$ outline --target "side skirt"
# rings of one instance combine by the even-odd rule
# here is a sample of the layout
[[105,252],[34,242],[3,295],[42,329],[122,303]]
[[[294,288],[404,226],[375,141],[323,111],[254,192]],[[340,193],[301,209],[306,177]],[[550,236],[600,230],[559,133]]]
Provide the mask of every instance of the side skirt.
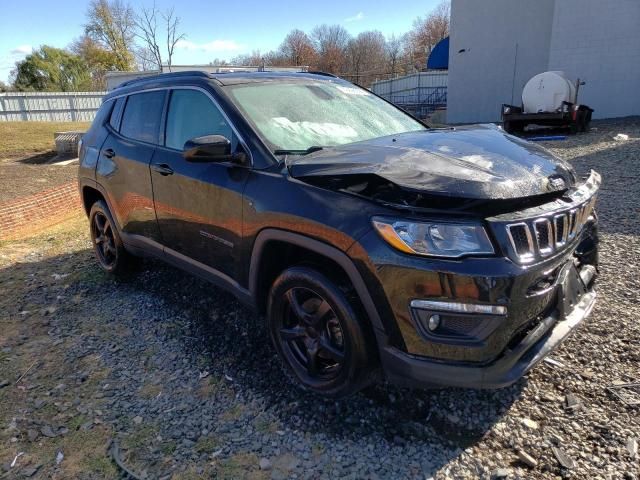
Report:
[[127,251],[137,256],[152,256],[199,277],[233,294],[241,303],[250,308],[257,311],[257,306],[255,300],[249,291],[241,286],[240,284],[227,275],[213,268],[166,247],[155,241],[139,235],[119,232]]

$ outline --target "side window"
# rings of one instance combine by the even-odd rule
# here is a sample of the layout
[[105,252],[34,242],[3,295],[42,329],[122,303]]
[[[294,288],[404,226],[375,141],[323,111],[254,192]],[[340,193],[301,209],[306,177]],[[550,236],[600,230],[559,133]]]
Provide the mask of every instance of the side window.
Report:
[[158,143],[159,126],[160,126],[163,108],[165,91],[150,92],[131,94],[127,100],[121,122],[120,131],[122,135],[132,139],[152,143]]
[[207,95],[200,91],[187,89],[183,90],[177,89],[172,91],[168,110],[166,127],[165,142],[167,147],[178,150],[183,150],[186,141],[193,138],[206,135],[222,135],[232,141],[233,150],[236,142],[231,128],[220,111]]
[[93,121],[93,125],[98,125],[102,126],[107,119],[110,112],[115,102],[111,99],[102,103],[97,112],[95,116]]
[[116,102],[111,114],[109,121],[110,126],[116,131],[119,131],[120,118],[125,101],[125,97],[121,97],[116,100]]

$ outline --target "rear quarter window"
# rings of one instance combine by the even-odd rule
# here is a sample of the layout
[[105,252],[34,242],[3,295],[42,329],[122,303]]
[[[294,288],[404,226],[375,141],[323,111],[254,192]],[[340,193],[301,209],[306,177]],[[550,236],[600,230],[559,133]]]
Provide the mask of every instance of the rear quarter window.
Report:
[[101,106],[100,106],[92,123],[92,128],[102,126],[109,116],[112,110],[113,106],[115,102],[111,98],[110,100],[104,101]]
[[158,144],[159,131],[164,103],[165,91],[153,91],[133,94],[129,95],[125,105],[120,127],[120,133],[124,136],[132,139],[154,144]]
[[112,110],[109,121],[110,126],[116,131],[120,130],[119,129],[121,116],[125,101],[125,97],[120,97],[115,101],[115,105]]

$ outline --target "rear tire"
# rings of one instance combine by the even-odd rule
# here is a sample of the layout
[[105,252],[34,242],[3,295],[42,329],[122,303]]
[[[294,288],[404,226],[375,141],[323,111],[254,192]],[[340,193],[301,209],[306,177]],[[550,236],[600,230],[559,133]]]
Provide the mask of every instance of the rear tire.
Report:
[[106,272],[113,275],[122,275],[131,271],[138,263],[138,259],[129,254],[125,249],[112,216],[105,202],[99,199],[92,205],[89,216],[90,226],[90,234],[95,256],[101,268]]
[[353,394],[373,381],[372,369],[375,357],[372,352],[373,340],[366,320],[348,300],[348,293],[315,269],[303,265],[286,269],[275,281],[269,294],[267,312],[267,325],[274,345],[284,365],[285,371],[292,380],[304,389],[325,397],[338,398]]

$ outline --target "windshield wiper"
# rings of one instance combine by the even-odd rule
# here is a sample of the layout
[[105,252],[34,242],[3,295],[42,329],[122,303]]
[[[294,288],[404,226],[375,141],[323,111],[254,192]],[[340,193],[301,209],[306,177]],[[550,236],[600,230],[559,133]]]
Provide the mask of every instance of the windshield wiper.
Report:
[[291,149],[279,149],[274,151],[274,155],[306,155],[321,150],[325,147],[319,146],[312,146],[306,149],[297,149],[299,150]]

